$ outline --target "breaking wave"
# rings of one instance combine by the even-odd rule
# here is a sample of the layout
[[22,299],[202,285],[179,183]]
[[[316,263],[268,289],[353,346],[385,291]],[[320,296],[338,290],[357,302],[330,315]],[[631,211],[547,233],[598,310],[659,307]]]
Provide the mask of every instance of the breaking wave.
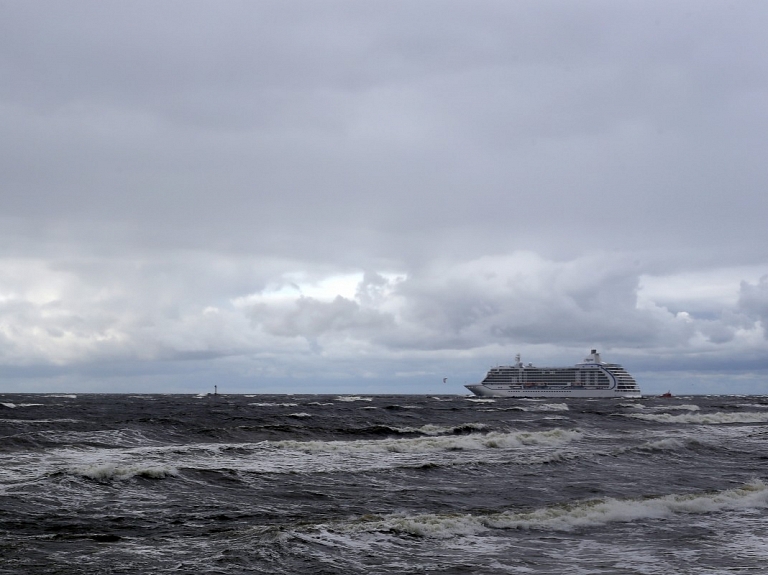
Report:
[[621,406],[645,411],[646,412],[663,412],[676,410],[681,411],[700,411],[700,406],[693,404],[669,405],[655,406],[648,406],[640,404],[621,404]]
[[687,447],[687,444],[682,440],[674,438],[668,438],[646,443],[638,447],[638,449],[646,451],[676,451]]
[[735,413],[717,412],[708,414],[697,413],[673,415],[668,413],[650,414],[643,413],[623,414],[624,416],[647,421],[651,421],[663,423],[717,424],[750,423],[759,423],[768,422],[768,413],[762,412],[753,412]]
[[74,468],[70,470],[71,473],[84,478],[103,482],[127,480],[136,477],[140,477],[154,479],[161,479],[178,475],[178,469],[168,466],[151,466],[131,465],[123,466],[112,463],[107,464],[97,464],[81,467]]
[[296,403],[285,403],[263,402],[259,402],[255,403],[248,403],[252,406],[263,407],[296,407],[300,404]]
[[354,531],[388,533],[426,538],[451,538],[456,536],[471,535],[494,529],[515,529],[565,532],[609,524],[668,518],[681,514],[705,514],[744,509],[759,509],[768,507],[768,489],[762,481],[755,480],[739,488],[711,493],[687,494],[676,494],[645,499],[608,499],[583,501],[572,504],[550,506],[527,512],[508,511],[484,515],[466,514],[447,515],[433,514],[409,515],[396,515],[352,524],[323,527],[338,531]]
[[460,451],[513,448],[527,446],[556,446],[582,438],[581,432],[573,430],[554,429],[549,431],[537,432],[514,432],[508,433],[494,432],[454,436],[439,436],[416,438],[369,440],[345,441],[298,441],[288,440],[271,443],[275,447],[311,453],[328,452],[342,452],[357,453],[361,452],[398,453],[414,453],[444,451]]
[[487,428],[487,425],[480,423],[467,423],[455,426],[444,426],[432,424],[427,424],[420,427],[389,427],[387,428],[397,433],[417,433],[430,436],[467,433],[474,431],[481,431]]

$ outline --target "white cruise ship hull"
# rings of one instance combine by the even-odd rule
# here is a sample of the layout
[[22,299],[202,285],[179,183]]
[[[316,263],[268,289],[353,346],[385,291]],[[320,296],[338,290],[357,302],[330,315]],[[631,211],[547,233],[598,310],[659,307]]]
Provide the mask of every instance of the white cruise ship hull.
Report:
[[583,362],[570,367],[536,367],[531,364],[523,365],[518,354],[515,364],[492,367],[482,382],[464,386],[477,396],[486,397],[554,398],[561,397],[588,398],[642,398],[640,389],[635,380],[621,365],[603,362],[594,348]]
[[493,387],[480,384],[465,385],[465,387],[478,397],[505,397],[509,398],[513,397],[526,398],[561,398],[569,397],[580,398],[642,398],[641,392],[629,391],[617,391],[614,389],[577,389],[573,388],[559,389],[516,389],[501,387]]

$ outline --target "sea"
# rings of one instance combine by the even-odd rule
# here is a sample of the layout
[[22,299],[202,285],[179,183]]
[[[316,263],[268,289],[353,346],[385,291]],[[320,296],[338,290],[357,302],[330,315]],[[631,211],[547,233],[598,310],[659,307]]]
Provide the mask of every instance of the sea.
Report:
[[768,574],[768,396],[696,396],[631,399],[502,399],[431,395],[238,395],[0,394],[0,574],[154,574],[158,573],[381,574]]

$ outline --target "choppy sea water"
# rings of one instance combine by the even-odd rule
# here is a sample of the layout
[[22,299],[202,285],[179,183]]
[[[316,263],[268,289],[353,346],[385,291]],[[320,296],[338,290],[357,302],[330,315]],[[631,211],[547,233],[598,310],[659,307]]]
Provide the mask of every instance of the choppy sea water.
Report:
[[768,397],[700,396],[630,400],[563,400],[477,399],[459,396],[355,396],[0,395],[0,573],[306,573],[671,574],[768,573]]

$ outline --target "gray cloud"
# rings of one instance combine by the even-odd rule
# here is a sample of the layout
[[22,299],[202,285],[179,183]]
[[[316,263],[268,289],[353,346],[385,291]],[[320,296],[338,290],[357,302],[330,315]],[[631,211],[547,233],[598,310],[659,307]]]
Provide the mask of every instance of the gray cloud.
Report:
[[759,282],[754,284],[742,280],[740,287],[739,302],[739,308],[743,312],[751,319],[760,321],[766,338],[768,338],[768,275],[760,278]]

